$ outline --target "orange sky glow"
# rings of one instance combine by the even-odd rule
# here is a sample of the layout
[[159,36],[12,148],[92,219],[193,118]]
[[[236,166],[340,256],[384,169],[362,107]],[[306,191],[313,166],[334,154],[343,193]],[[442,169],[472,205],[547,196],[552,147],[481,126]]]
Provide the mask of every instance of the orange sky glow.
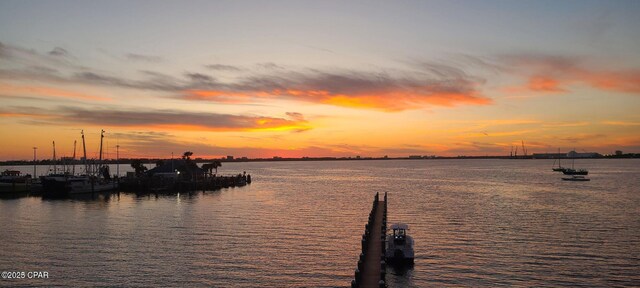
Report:
[[[32,159],[34,147],[39,147],[38,158],[51,158],[51,141],[58,143],[58,155],[72,155],[72,144],[84,129],[91,158],[96,156],[100,129],[105,129],[107,157],[114,158],[115,146],[119,144],[121,157],[168,157],[192,150],[195,157],[222,157],[227,155],[256,158],[287,157],[405,157],[411,155],[507,155],[524,141],[530,154],[575,150],[609,154],[617,150],[640,153],[640,40],[639,5],[635,2],[587,3],[578,11],[565,2],[552,10],[543,4],[471,2],[466,7],[430,1],[423,6],[413,2],[400,7],[385,3],[375,7],[347,3],[340,14],[333,9],[299,9],[275,20],[267,16],[292,8],[279,2],[239,10],[223,5],[206,4],[183,15],[172,12],[187,8],[176,3],[156,3],[152,10],[163,17],[143,17],[149,8],[122,7],[115,3],[102,3],[83,9],[52,7],[47,3],[0,3],[0,160]],[[102,10],[114,12],[110,19],[99,16]],[[444,21],[448,14],[465,21]],[[27,24],[24,19],[42,19]]]

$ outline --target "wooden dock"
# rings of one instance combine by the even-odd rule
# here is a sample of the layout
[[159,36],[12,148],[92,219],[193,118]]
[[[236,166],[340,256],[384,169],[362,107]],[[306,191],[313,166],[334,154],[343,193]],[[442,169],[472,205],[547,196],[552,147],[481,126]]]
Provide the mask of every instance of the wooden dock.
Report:
[[365,226],[365,230],[361,240],[361,247],[362,251],[360,255],[355,273],[355,278],[351,283],[351,287],[358,287],[373,288],[386,287],[385,280],[386,271],[385,254],[386,221],[387,217],[387,196],[385,192],[384,200],[380,201],[378,192],[376,193],[369,217],[368,222]]

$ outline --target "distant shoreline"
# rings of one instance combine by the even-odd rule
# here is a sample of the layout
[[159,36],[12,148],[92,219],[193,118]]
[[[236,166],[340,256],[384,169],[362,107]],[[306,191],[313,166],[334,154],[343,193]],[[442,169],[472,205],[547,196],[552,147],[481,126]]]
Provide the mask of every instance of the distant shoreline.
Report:
[[[559,158],[535,158],[531,156],[519,156],[515,157],[505,156],[430,156],[420,157],[413,156],[409,157],[313,157],[291,158],[278,157],[270,158],[237,158],[231,159],[223,158],[196,158],[191,160],[197,163],[206,163],[216,161],[224,163],[266,162],[281,162],[322,161],[355,161],[378,160],[450,160],[473,159],[493,159],[516,160],[530,159],[533,160],[550,160]],[[130,164],[132,160],[140,160],[145,164],[155,163],[159,161],[171,161],[171,158],[166,159],[160,158],[123,158],[118,160],[114,159],[107,159],[102,162],[106,164]],[[565,157],[558,159],[640,159],[640,154],[631,153],[622,155],[608,155],[600,157],[579,157],[575,158]],[[34,165],[34,160],[10,160],[8,161],[0,161],[0,165],[10,166],[29,165]],[[36,161],[35,165],[53,165],[54,161],[46,159]],[[83,165],[82,161],[76,160],[72,163],[65,161],[57,160],[54,164],[63,164],[72,165],[70,164]]]

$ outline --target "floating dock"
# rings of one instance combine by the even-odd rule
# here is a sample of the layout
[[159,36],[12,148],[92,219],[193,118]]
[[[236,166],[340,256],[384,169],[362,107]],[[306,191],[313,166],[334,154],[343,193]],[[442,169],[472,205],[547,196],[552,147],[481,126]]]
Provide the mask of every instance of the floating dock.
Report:
[[384,199],[380,202],[379,193],[376,193],[368,220],[368,222],[365,226],[365,230],[361,240],[361,252],[355,272],[355,277],[351,283],[351,287],[377,288],[386,287],[385,280],[386,271],[385,254],[385,245],[387,214],[387,194],[384,195]]

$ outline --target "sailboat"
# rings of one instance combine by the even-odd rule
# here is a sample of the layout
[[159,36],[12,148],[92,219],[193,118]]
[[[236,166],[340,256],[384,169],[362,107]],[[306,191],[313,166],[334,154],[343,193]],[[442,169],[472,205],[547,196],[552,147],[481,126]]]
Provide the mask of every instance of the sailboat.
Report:
[[[556,172],[563,172],[567,170],[567,168],[562,167],[561,164],[561,159],[559,153],[560,155],[560,149],[558,149],[558,157],[555,161],[554,159],[554,163],[552,167],[552,170]],[[555,164],[557,160],[558,166],[556,169]]]
[[[577,169],[577,171],[574,167],[575,157],[575,155],[572,160],[572,164],[571,168],[567,168],[565,171],[561,171],[566,175],[588,175],[588,170],[584,169]],[[575,152],[575,149],[574,150]]]
[[104,129],[101,132],[100,155],[99,162],[94,164],[95,168],[91,165],[87,163],[85,138],[82,130],[82,136],[84,155],[85,175],[75,175],[67,173],[50,175],[42,178],[44,196],[65,196],[73,194],[90,193],[106,191],[112,190],[117,188],[117,182],[110,177],[109,166],[102,164],[102,150],[104,134]]

